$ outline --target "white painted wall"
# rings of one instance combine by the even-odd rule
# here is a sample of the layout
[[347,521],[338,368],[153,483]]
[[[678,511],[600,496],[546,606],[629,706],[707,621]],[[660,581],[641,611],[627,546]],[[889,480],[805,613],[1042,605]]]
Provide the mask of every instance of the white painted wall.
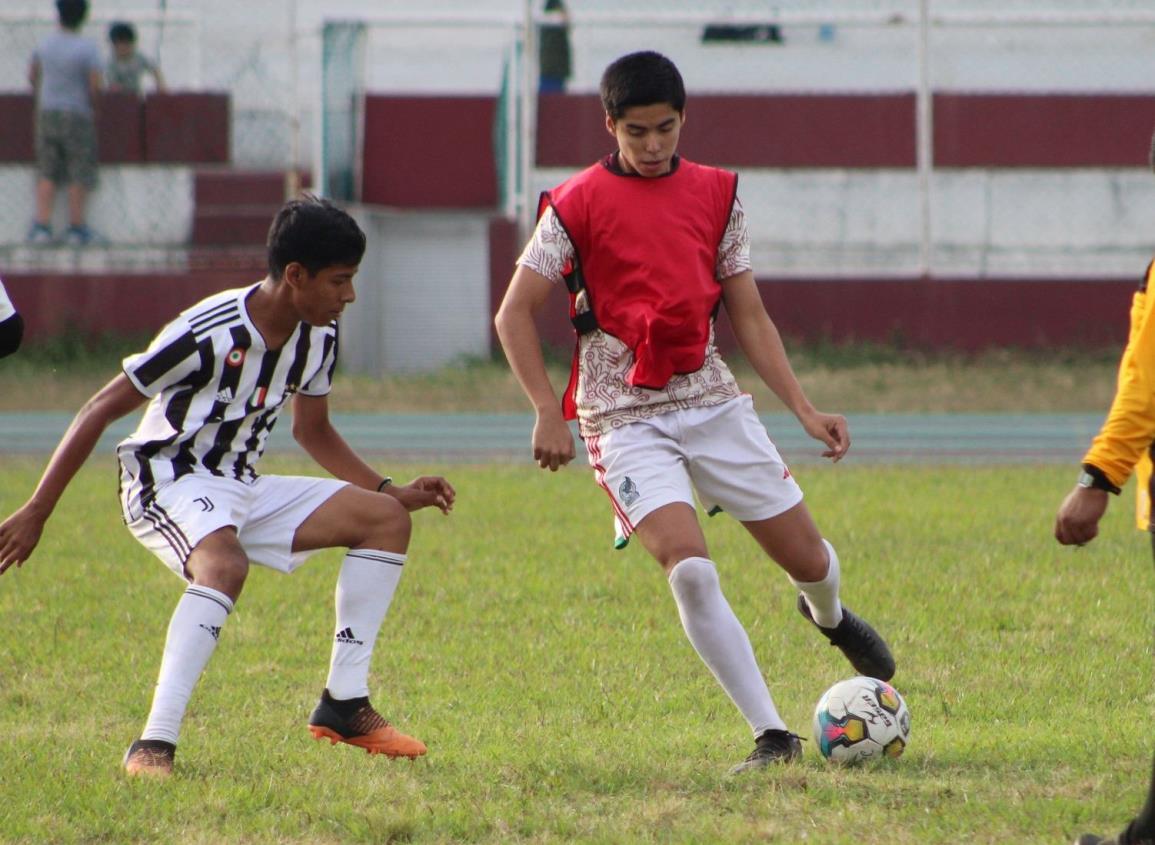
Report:
[[368,238],[368,248],[356,280],[357,300],[342,317],[341,364],[351,372],[416,371],[434,368],[470,356],[488,356],[490,348],[489,281],[487,257],[488,216],[476,213],[429,212],[418,214],[364,206],[352,210]]

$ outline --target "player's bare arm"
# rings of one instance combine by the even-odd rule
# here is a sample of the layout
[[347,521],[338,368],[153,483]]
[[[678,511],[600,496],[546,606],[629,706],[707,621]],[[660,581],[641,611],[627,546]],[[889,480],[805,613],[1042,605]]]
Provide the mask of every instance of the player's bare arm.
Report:
[[393,496],[411,512],[427,507],[436,507],[446,514],[452,509],[455,499],[455,490],[446,479],[435,476],[422,476],[405,485],[389,484],[382,486],[382,475],[362,459],[348,444],[332,424],[329,414],[327,397],[297,394],[294,398],[292,431],[294,438],[317,463],[335,477],[365,489],[383,492]]
[[810,403],[791,367],[779,333],[763,304],[752,271],[745,271],[721,281],[724,303],[740,348],[761,379],[795,415],[806,432],[827,446],[823,456],[838,462],[849,450],[850,440],[847,423],[843,415],[820,412]]
[[547,300],[554,286],[550,280],[533,270],[520,265],[515,272],[495,319],[495,327],[506,357],[516,378],[535,409],[536,419],[532,436],[533,457],[541,467],[554,471],[573,460],[576,453],[572,433],[564,418],[558,396],[549,380],[541,348],[541,340],[533,318]]
[[20,566],[28,559],[38,543],[44,527],[68,485],[93,451],[100,437],[111,423],[139,408],[146,400],[123,373],[113,379],[85,403],[73,420],[53,454],[34,492],[22,506],[0,525],[0,575],[13,565]]

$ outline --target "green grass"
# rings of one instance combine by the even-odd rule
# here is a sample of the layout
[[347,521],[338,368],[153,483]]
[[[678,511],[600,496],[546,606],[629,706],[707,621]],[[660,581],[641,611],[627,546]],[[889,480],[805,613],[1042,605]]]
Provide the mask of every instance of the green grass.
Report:
[[[1070,467],[799,467],[811,509],[843,557],[844,598],[888,636],[900,666],[895,682],[913,712],[913,740],[904,758],[861,769],[831,769],[808,742],[802,764],[731,780],[724,772],[752,746],[745,724],[691,650],[660,572],[639,547],[614,553],[608,505],[581,468],[552,475],[524,467],[422,467],[448,475],[460,491],[455,514],[419,513],[407,573],[378,643],[373,669],[374,700],[399,726],[427,741],[431,753],[412,765],[311,741],[304,724],[325,677],[331,632],[331,596],[339,552],[326,552],[290,578],[255,570],[189,709],[174,779],[166,783],[128,782],[119,773],[120,757],[146,716],[166,625],[182,584],[133,541],[118,519],[110,461],[92,460],[63,499],[33,560],[0,580],[0,838],[1,842],[472,843],[1061,843],[1083,829],[1114,831],[1138,808],[1150,766],[1152,565],[1148,538],[1131,528],[1129,495],[1114,503],[1099,540],[1079,551],[1060,548],[1050,536],[1054,511],[1072,481]],[[729,599],[750,633],[779,708],[793,729],[809,736],[811,709],[824,688],[852,672],[793,610],[794,590],[731,520],[709,519],[707,533]],[[40,461],[4,458],[0,510],[10,512],[36,481]],[[265,470],[308,470],[307,466],[271,461]]]

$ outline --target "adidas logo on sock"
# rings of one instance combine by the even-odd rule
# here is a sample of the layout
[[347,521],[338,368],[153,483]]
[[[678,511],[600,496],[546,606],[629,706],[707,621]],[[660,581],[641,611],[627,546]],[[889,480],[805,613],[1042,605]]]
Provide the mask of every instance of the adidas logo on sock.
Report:
[[356,639],[350,626],[338,632],[335,638],[337,642],[348,644],[364,645],[363,641]]
[[221,626],[210,626],[202,623],[199,627],[207,631],[215,640],[219,640],[219,635],[221,630]]

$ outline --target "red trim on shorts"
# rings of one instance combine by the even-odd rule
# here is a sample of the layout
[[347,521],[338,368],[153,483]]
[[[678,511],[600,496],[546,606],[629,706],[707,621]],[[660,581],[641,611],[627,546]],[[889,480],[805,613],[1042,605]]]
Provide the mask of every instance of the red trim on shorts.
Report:
[[600,435],[591,435],[585,439],[589,456],[595,472],[595,481],[606,493],[610,500],[613,509],[627,540],[634,532],[635,528],[623,508],[619,503],[613,493],[605,482],[605,469],[600,462],[601,452],[599,447],[600,441]]

